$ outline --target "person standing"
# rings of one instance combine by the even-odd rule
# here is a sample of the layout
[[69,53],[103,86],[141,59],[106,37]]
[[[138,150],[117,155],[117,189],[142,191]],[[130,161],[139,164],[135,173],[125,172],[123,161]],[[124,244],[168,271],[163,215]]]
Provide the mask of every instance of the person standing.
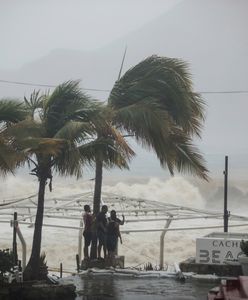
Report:
[[122,221],[116,216],[116,212],[117,211],[113,210],[110,212],[110,216],[108,220],[107,233],[107,244],[108,256],[110,260],[112,265],[113,265],[115,254],[117,250],[118,238],[120,239],[121,245],[122,243],[122,239],[119,228],[119,225],[123,225],[125,221],[123,214],[122,216],[123,220]]
[[83,234],[84,238],[84,259],[89,259],[89,254],[88,247],[90,246],[92,239],[92,227],[93,217],[91,213],[91,210],[89,205],[84,205],[84,212],[83,216],[84,228]]
[[108,209],[107,205],[103,205],[100,212],[99,213],[96,218],[97,228],[98,247],[97,249],[98,251],[98,259],[101,259],[101,250],[103,247],[104,259],[106,259],[106,240],[107,224],[108,222],[106,214],[108,210]]

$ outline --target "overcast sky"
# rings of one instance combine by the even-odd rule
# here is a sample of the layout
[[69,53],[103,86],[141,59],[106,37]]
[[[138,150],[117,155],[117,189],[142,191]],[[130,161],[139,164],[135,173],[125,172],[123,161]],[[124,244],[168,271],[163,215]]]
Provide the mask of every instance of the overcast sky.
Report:
[[[0,0],[0,34],[1,38],[0,57],[0,71],[4,69],[16,69],[27,63],[32,62],[58,48],[85,50],[91,51],[101,48],[122,37],[123,47],[117,54],[113,50],[112,45],[107,48],[111,55],[103,66],[114,64],[118,66],[126,40],[125,34],[131,36],[127,58],[124,64],[129,67],[128,62],[135,54],[138,62],[146,55],[156,53],[176,57],[183,57],[189,62],[194,74],[194,83],[198,83],[198,91],[216,91],[247,90],[247,44],[246,31],[247,25],[247,3],[243,0],[200,0],[59,0]],[[207,154],[214,155],[218,154],[222,158],[227,154],[241,154],[246,156],[248,149],[248,140],[244,137],[248,131],[247,118],[248,101],[246,93],[240,94],[203,94],[207,104],[207,116],[199,148]],[[87,64],[83,59],[80,71],[75,77],[74,69],[78,69],[78,62],[71,53],[70,60],[62,59],[62,63],[69,62],[64,68],[60,69],[62,64],[59,58],[57,63],[59,67],[47,72],[51,64],[49,59],[45,69],[43,61],[29,76],[24,72],[16,75],[15,71],[2,73],[3,79],[43,83],[57,83],[64,70],[70,72],[69,76],[83,79],[86,87],[110,89],[111,83],[103,81],[112,74],[117,74],[117,70],[109,68],[105,72],[109,74],[102,78],[103,70],[99,69],[100,75],[95,73],[90,62],[87,70]],[[4,91],[8,90],[12,96],[14,91],[25,87],[3,83],[1,87],[1,93],[5,96]],[[166,16],[153,27],[152,20],[158,19],[162,15]],[[143,27],[147,23],[140,35],[130,33]],[[113,53],[118,56],[117,63],[113,61]],[[97,51],[96,56],[92,55],[93,60],[103,52]],[[82,57],[91,57],[82,53]],[[167,39],[160,38],[163,34]],[[97,75],[101,76],[98,82]],[[172,13],[166,14],[171,9]],[[150,49],[151,44],[155,49]],[[52,58],[57,58],[56,53]],[[20,97],[25,93],[21,92]],[[242,157],[242,166],[244,161]]]
[[10,69],[18,67],[25,63],[47,54],[51,50],[61,48],[88,50],[99,48],[109,43],[117,38],[138,28],[167,11],[181,1],[179,0],[82,0],[11,0],[1,0],[0,17],[0,34],[1,38],[0,57],[1,61],[0,65],[0,69]]

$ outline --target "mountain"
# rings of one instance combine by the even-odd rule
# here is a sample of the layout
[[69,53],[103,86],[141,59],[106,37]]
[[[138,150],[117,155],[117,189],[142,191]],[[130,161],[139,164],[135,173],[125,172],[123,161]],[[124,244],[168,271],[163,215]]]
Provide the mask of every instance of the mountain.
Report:
[[[124,67],[124,71],[148,56],[155,54],[163,56],[182,58],[188,62],[193,78],[195,89],[200,92],[215,91],[248,90],[248,41],[247,37],[248,19],[248,0],[185,0],[165,14],[135,31],[115,41],[108,46],[104,48],[89,52],[76,50],[56,49],[47,55],[22,67],[18,70],[10,71],[0,71],[0,79],[29,82],[34,82],[55,85],[70,79],[81,79],[83,88],[111,89],[118,75],[124,49],[127,44],[128,49]],[[247,94],[203,94],[207,103],[207,115],[205,128],[203,132],[203,141],[199,143],[205,152],[224,153],[236,153],[248,151],[248,141],[244,138],[248,129],[246,118],[248,107]],[[21,96],[29,94],[34,87],[0,84],[0,97],[9,96]],[[90,94],[103,100],[107,98],[108,92],[89,92]]]

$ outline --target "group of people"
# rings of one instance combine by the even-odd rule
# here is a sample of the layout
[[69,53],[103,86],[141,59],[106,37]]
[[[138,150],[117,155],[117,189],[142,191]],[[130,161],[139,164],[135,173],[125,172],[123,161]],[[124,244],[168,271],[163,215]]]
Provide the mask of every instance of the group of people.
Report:
[[107,205],[103,205],[100,212],[96,216],[91,213],[90,205],[85,205],[84,208],[83,220],[84,224],[84,229],[83,233],[84,239],[84,259],[95,258],[93,253],[89,254],[89,249],[90,245],[97,245],[97,258],[102,260],[101,253],[102,249],[104,258],[104,259],[108,258],[113,259],[117,250],[118,238],[122,244],[122,240],[119,228],[119,225],[123,225],[125,221],[124,215],[122,215],[122,220],[116,217],[116,210],[111,210],[109,218],[107,215],[108,209]]

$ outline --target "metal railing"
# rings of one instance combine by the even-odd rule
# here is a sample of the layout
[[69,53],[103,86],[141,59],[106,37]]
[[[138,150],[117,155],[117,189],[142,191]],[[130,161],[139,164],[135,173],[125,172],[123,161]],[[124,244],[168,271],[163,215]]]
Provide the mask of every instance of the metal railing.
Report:
[[[221,220],[223,217],[223,213],[200,209],[191,208],[141,199],[129,199],[112,195],[112,199],[108,193],[109,203],[115,203],[119,201],[125,201],[125,205],[129,204],[134,208],[124,209],[121,207],[117,207],[116,210],[119,214],[123,213],[127,216],[126,223],[131,223],[143,222],[147,223],[152,222],[165,222],[164,227],[158,228],[134,228],[121,230],[121,233],[126,234],[138,233],[161,232],[160,241],[159,264],[161,269],[163,269],[164,261],[164,244],[165,234],[170,231],[182,231],[201,230],[223,228],[223,225],[218,225],[171,227],[172,222],[184,220],[207,219]],[[81,262],[82,254],[82,241],[83,225],[81,213],[82,213],[82,207],[79,203],[89,203],[89,199],[77,199],[83,195],[88,197],[90,193],[85,193],[76,195],[72,201],[67,198],[59,199],[53,198],[48,201],[58,202],[53,205],[46,205],[44,212],[44,217],[48,219],[63,219],[79,221],[79,226],[67,225],[61,225],[44,223],[43,227],[60,228],[71,230],[78,230],[78,254]],[[26,264],[26,244],[24,239],[20,230],[20,225],[33,225],[33,218],[35,214],[32,210],[38,208],[34,205],[29,204],[31,196],[19,200],[11,201],[6,201],[4,206],[0,206],[0,216],[7,217],[13,214],[13,209],[27,209],[27,212],[20,212],[21,218],[19,218],[16,224],[17,233],[22,245],[22,262],[24,267]],[[229,227],[248,227],[248,217],[230,214],[229,221],[240,222],[237,224],[229,224]],[[0,218],[0,223],[9,223],[11,220],[5,220]],[[140,203],[146,204],[148,207],[140,207]],[[69,214],[64,216],[60,214],[62,212],[66,212]],[[5,211],[9,208],[9,212]],[[25,201],[28,202],[25,206]],[[132,205],[136,202],[137,205]]]

